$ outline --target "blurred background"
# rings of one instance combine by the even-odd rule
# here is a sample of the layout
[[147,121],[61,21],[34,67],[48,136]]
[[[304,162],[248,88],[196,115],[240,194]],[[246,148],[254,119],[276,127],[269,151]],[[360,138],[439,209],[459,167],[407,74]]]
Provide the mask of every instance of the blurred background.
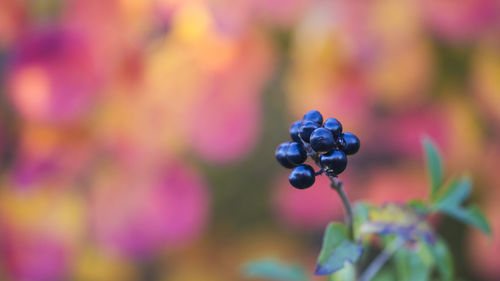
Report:
[[457,274],[464,280],[500,280],[500,172],[500,0],[375,0],[363,1],[331,0],[0,0],[0,280],[19,281],[96,281],[131,280],[208,281],[243,280],[239,268],[248,260],[270,256],[292,263],[303,263],[312,273],[326,222],[342,219],[342,207],[323,176],[312,189],[296,192],[287,182],[288,171],[278,166],[273,153],[278,144],[288,140],[288,126],[309,110],[318,109],[327,117],[335,117],[361,138],[361,149],[342,176],[351,200],[389,201],[404,202],[409,198],[426,198],[427,178],[420,143],[421,134],[430,135],[441,148],[448,174],[468,173],[474,181],[474,200],[478,201],[489,217],[494,233],[492,240],[450,219],[441,219],[438,230],[449,242],[456,261]]

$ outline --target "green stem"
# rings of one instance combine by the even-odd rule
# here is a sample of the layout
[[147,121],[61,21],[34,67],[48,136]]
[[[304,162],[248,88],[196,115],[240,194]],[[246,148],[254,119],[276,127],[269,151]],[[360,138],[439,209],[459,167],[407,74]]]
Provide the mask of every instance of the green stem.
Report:
[[336,190],[340,197],[342,201],[345,211],[345,218],[346,224],[348,228],[349,234],[349,238],[354,241],[353,220],[353,213],[351,205],[349,200],[343,188],[343,183],[339,180],[332,176],[328,176],[331,182],[331,187]]
[[377,273],[383,266],[395,253],[404,243],[404,240],[398,237],[398,238],[379,254],[366,269],[362,275],[360,276],[359,281],[370,281]]

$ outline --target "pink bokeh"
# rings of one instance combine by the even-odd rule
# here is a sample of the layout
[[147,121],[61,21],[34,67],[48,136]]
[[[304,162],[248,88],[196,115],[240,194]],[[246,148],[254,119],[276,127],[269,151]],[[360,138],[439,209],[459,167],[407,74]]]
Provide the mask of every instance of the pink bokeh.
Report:
[[31,281],[54,281],[63,280],[69,271],[70,259],[72,254],[68,247],[65,243],[54,237],[44,237],[39,233],[9,235],[2,231],[3,238],[1,246],[3,254],[2,258],[8,270],[8,274],[16,280]]
[[444,108],[430,108],[408,111],[392,116],[379,118],[377,127],[367,126],[366,130],[371,133],[366,136],[374,138],[365,141],[367,145],[367,150],[381,150],[393,153],[414,159],[422,159],[422,138],[428,136],[436,143],[438,147],[443,148],[449,147],[451,130],[449,121],[441,113]]
[[422,2],[422,10],[423,18],[428,26],[433,31],[439,36],[446,40],[457,42],[469,41],[487,33],[495,30],[498,26],[500,22],[500,3],[496,0],[427,0]]
[[273,64],[271,57],[272,51],[266,40],[256,33],[251,36],[238,39],[235,43],[236,53],[233,59],[226,64],[223,68],[210,74],[206,87],[198,94],[198,98],[194,101],[192,110],[187,121],[189,143],[191,143],[195,151],[206,160],[215,163],[227,163],[240,159],[252,150],[260,136],[261,110],[261,97]]
[[[283,175],[279,177],[272,195],[272,201],[276,215],[282,224],[301,230],[322,230],[329,221],[336,220],[342,220],[344,209],[342,202],[335,190],[330,187],[330,181],[325,175],[317,176],[315,184],[310,188],[304,190],[300,190],[292,187],[288,181],[288,177]],[[340,178],[344,183],[345,190],[350,200],[354,200],[357,197],[355,187],[351,186],[349,178],[343,174]]]
[[428,184],[425,172],[420,173],[408,168],[401,168],[389,167],[385,168],[381,167],[381,168],[374,170],[363,186],[363,190],[359,198],[364,201],[370,202],[376,205],[380,205],[391,202],[404,204],[413,199],[426,200],[428,192]]
[[8,82],[7,86],[10,99],[18,112],[26,119],[32,122],[63,124],[73,123],[87,116],[93,105],[98,94],[99,84],[98,72],[91,52],[89,48],[87,39],[76,33],[57,29],[49,29],[45,30],[33,30],[21,39],[9,60]]
[[[134,257],[141,257],[152,254],[160,250],[179,246],[194,239],[202,230],[209,216],[208,211],[210,199],[206,186],[198,174],[179,162],[171,162],[160,169],[154,168],[143,175],[130,171],[120,179],[105,179],[98,183],[93,193],[91,201],[91,221],[95,238],[102,247],[116,253]],[[142,176],[148,175],[147,179]]]

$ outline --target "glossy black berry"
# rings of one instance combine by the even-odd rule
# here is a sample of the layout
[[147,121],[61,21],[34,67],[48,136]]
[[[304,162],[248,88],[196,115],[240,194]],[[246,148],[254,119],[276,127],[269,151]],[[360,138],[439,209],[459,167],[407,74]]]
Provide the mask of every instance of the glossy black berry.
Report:
[[340,174],[344,171],[347,165],[347,157],[345,153],[341,150],[334,150],[330,152],[322,155],[321,155],[320,159],[320,163],[323,168],[332,172],[336,175]]
[[327,118],[323,125],[324,128],[330,130],[335,137],[337,137],[341,135],[342,131],[342,126],[340,122],[337,119],[333,118]]
[[300,143],[302,142],[299,136],[299,130],[301,126],[302,122],[303,121],[295,121],[291,126],[289,130],[290,135],[292,139],[293,140]]
[[347,155],[351,155],[356,153],[359,150],[360,146],[360,141],[358,137],[351,133],[347,132],[342,134],[341,148]]
[[283,167],[287,168],[291,168],[295,167],[295,165],[289,162],[287,158],[287,152],[290,145],[289,141],[285,143],[283,143],[278,146],[275,152],[275,156],[277,160]]
[[321,127],[316,129],[315,129],[311,135],[310,136],[310,141],[311,147],[314,151],[319,152],[325,152],[329,151],[333,149],[335,145],[335,141],[332,132],[331,132],[327,129]]
[[294,168],[291,172],[289,177],[289,181],[292,186],[299,189],[304,189],[309,187],[313,185],[315,181],[315,172],[313,168],[309,165],[305,164],[304,165],[300,165]]
[[288,147],[286,154],[286,155],[288,162],[297,165],[302,164],[307,158],[307,154],[304,147],[302,143],[292,142],[291,142]]
[[315,129],[319,128],[320,125],[319,124],[312,121],[304,121],[299,129],[299,135],[303,141],[308,142],[310,141],[310,136]]
[[303,120],[301,121],[311,121],[316,123],[320,125],[321,126],[323,122],[323,118],[320,112],[316,110],[312,110],[308,112],[303,116]]

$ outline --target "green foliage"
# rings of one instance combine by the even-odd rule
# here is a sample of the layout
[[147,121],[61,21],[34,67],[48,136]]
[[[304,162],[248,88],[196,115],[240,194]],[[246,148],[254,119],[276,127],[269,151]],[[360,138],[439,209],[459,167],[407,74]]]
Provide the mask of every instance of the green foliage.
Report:
[[447,245],[446,245],[445,241],[440,238],[439,237],[434,245],[426,245],[433,258],[438,271],[442,281],[446,281],[453,280],[454,274],[454,266],[452,257]]
[[431,200],[435,199],[438,191],[443,182],[443,167],[440,155],[437,148],[431,139],[426,136],[423,140],[423,144],[427,161],[427,165],[430,177],[431,185]]
[[[467,224],[477,228],[487,234],[491,234],[491,230],[487,220],[477,205],[472,205],[468,207],[462,207],[463,203],[467,200],[471,192],[471,182],[467,177],[459,180],[452,180],[446,191],[439,193],[439,189],[441,189],[443,185],[443,165],[437,149],[433,143],[429,138],[424,138],[423,143],[427,160],[427,164],[431,180],[431,201],[435,203],[431,207],[436,213],[436,211],[444,213]],[[412,206],[416,206],[414,202]]]
[[356,240],[360,240],[362,234],[360,230],[361,230],[361,226],[369,220],[369,216],[370,212],[374,207],[365,202],[359,202],[355,204],[353,209],[354,215],[353,226],[354,224],[354,237]]
[[[390,203],[377,207],[364,202],[356,203],[353,208],[354,217],[352,222],[355,242],[350,240],[348,228],[342,223],[333,222],[328,225],[324,233],[322,249],[319,255],[315,272],[316,275],[330,275],[327,281],[348,281],[360,278],[366,281],[373,276],[372,281],[416,281],[437,280],[448,281],[455,280],[453,259],[445,241],[435,234],[427,220],[428,216],[438,212],[443,213],[479,229],[485,233],[492,234],[488,221],[475,203],[464,206],[470,195],[472,190],[471,180],[466,177],[444,181],[443,164],[438,150],[430,138],[424,138],[423,142],[430,179],[430,201],[412,200],[405,205]],[[246,268],[247,276],[251,276],[284,281],[308,281],[302,269],[298,267],[285,265],[271,260],[264,260],[249,264]],[[374,241],[370,238],[376,235],[385,247],[384,251],[387,259],[379,259],[379,263],[374,262],[372,267],[368,266],[365,274],[356,271],[355,263],[360,259],[363,249],[360,243],[367,247]],[[384,264],[389,257],[393,257],[390,264]]]
[[244,272],[247,277],[265,278],[265,279],[281,281],[308,281],[308,279],[303,268],[295,265],[287,265],[271,259],[261,260],[252,262],[248,264],[244,268]]
[[414,210],[416,212],[420,214],[427,214],[429,211],[429,209],[426,203],[420,200],[415,199],[408,202],[408,206]]
[[395,281],[397,280],[393,272],[389,269],[386,268],[381,270],[373,277],[372,281]]
[[449,206],[453,206],[460,205],[467,199],[470,194],[471,190],[471,182],[469,178],[464,178],[460,180],[453,180],[447,189],[436,201],[434,205],[438,210],[443,210]]
[[491,229],[487,220],[485,216],[476,204],[470,206],[465,208],[458,206],[451,206],[441,210],[445,213],[469,225],[473,226],[477,228],[483,232],[489,235],[491,234]]
[[323,239],[323,245],[318,260],[315,272],[316,275],[324,275],[331,274],[343,268],[346,262],[355,263],[360,257],[363,251],[362,247],[358,244],[348,239],[348,231],[345,225],[333,222],[327,226]]
[[481,211],[478,206],[473,204],[468,207],[463,207],[462,205],[469,196],[471,192],[471,182],[467,177],[459,180],[453,180],[446,191],[437,199],[434,205],[434,210],[444,213],[467,224],[475,227],[487,234],[491,234],[491,229],[484,215]]
[[433,263],[433,259],[427,248],[422,246],[425,243],[418,243],[414,249],[412,249],[405,247],[401,247],[396,253],[394,258],[397,275],[397,280],[406,281],[422,281],[429,280],[432,270]]
[[344,263],[344,268],[334,273],[329,276],[328,281],[349,281],[356,280],[356,270],[354,265],[350,263]]

